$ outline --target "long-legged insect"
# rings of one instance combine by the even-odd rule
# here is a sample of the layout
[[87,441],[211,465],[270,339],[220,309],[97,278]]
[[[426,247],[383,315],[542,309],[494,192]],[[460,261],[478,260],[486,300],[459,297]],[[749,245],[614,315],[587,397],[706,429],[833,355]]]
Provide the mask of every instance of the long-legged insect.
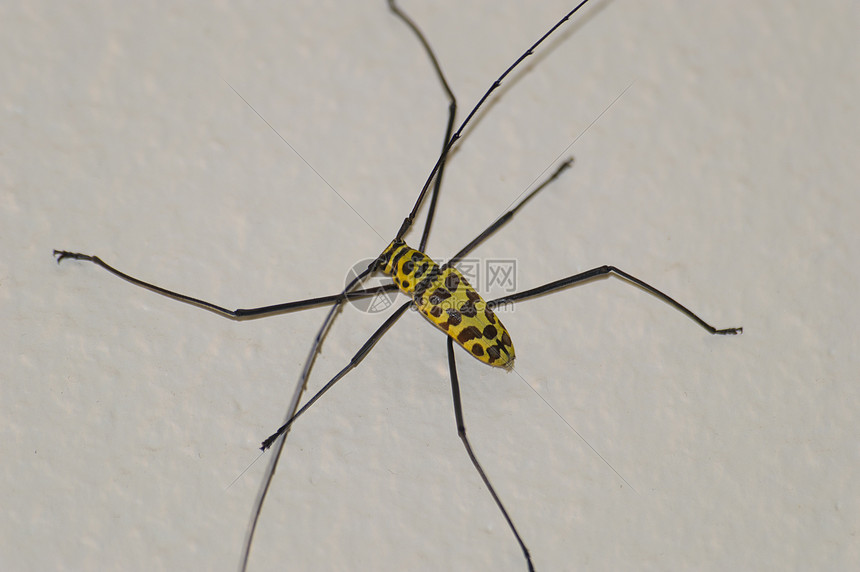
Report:
[[[478,460],[467,437],[462,411],[454,350],[454,341],[476,358],[492,366],[511,369],[515,357],[513,343],[507,331],[493,312],[494,306],[527,300],[600,277],[614,275],[642,289],[679,310],[712,334],[740,334],[743,328],[717,329],[671,297],[641,280],[613,266],[605,265],[486,303],[455,267],[466,255],[512,218],[528,201],[570,165],[571,159],[562,163],[553,174],[443,265],[438,265],[423,253],[427,243],[446,160],[467,125],[502,81],[548,37],[590,0],[583,0],[554,25],[498,77],[455,131],[456,99],[427,40],[414,22],[399,9],[394,0],[388,0],[389,7],[398,18],[410,28],[423,47],[449,100],[449,113],[441,152],[415,202],[413,209],[404,220],[390,245],[338,294],[250,309],[231,310],[203,300],[165,289],[126,274],[109,265],[96,256],[61,250],[53,251],[59,262],[67,258],[88,261],[136,285],[177,300],[194,305],[234,320],[255,318],[330,304],[330,308],[313,342],[282,425],[262,443],[261,450],[274,449],[253,510],[241,562],[242,569],[246,568],[258,520],[287,435],[294,421],[305,412],[326,392],[364,359],[373,347],[410,306],[414,306],[432,323],[447,334],[447,354],[457,432],[474,467],[480,476],[522,552],[529,570],[534,569],[530,553],[511,517]],[[328,332],[340,307],[346,300],[372,296],[398,289],[411,296],[411,300],[397,308],[364,343],[345,367],[299,408],[299,402],[322,340]],[[412,249],[403,242],[432,184],[428,212],[418,249]],[[357,289],[364,279],[376,271],[392,276],[393,282],[375,288]]]

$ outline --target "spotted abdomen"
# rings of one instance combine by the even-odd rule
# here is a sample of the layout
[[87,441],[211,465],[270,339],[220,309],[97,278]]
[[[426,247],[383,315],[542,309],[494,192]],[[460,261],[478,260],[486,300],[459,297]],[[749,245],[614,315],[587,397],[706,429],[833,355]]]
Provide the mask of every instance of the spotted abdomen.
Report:
[[515,355],[510,335],[492,310],[458,270],[452,267],[441,267],[423,253],[411,248],[402,241],[393,241],[381,255],[381,270],[392,277],[394,282],[404,293],[412,295],[414,303],[421,314],[478,359],[493,366],[512,368]]

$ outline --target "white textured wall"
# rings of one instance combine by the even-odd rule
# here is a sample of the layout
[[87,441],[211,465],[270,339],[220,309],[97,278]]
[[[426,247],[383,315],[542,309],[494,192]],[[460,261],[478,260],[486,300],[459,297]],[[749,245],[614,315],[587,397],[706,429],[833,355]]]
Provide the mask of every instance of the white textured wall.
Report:
[[[519,306],[503,317],[517,344],[517,371],[633,486],[633,491],[515,375],[491,370],[468,358],[460,359],[466,418],[474,445],[542,570],[849,569],[860,560],[857,431],[858,215],[858,6],[850,1],[594,1],[594,6],[541,51],[478,122],[452,160],[429,254],[444,259],[490,222],[561,154],[575,154],[576,166],[476,254],[517,259],[522,288],[610,262],[665,290],[719,326],[745,325],[742,338],[715,339],[665,305],[614,278]],[[53,247],[92,252],[136,275],[229,306],[254,306],[337,291],[352,263],[380,252],[399,225],[438,152],[446,105],[412,36],[376,2],[254,2],[245,7],[211,7],[211,3],[39,2],[0,7],[0,373],[0,568],[5,570],[90,569],[234,569],[263,462],[226,488],[255,456],[255,446],[277,425],[322,311],[236,324],[139,290],[83,263],[52,264]],[[409,313],[366,362],[295,426],[263,516],[253,570],[525,570],[520,554],[456,438],[441,334]],[[569,7],[565,1],[404,2],[403,6],[424,27],[465,110],[514,56]],[[310,388],[319,388],[381,319],[347,310],[325,345]],[[238,90],[340,194],[342,200],[233,93]],[[632,82],[632,87],[571,149],[565,148]]]

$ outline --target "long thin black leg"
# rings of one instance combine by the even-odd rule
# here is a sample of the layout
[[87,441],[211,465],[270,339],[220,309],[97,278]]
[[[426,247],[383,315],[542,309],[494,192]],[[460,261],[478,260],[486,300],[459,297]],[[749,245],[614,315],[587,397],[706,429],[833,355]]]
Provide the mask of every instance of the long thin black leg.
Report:
[[529,571],[533,572],[534,569],[529,552],[517,530],[513,522],[473,451],[467,436],[462,410],[458,378],[455,362],[453,338],[447,337],[447,344],[448,362],[452,388],[454,411],[458,434],[462,441],[469,457],[502,514],[519,545],[527,562]]
[[528,290],[499,298],[491,301],[490,304],[499,305],[528,299],[566,288],[578,283],[613,274],[635,285],[682,312],[710,333],[717,335],[732,335],[744,333],[742,327],[718,329],[703,320],[699,316],[671,297],[656,288],[633,276],[613,266],[605,265]]
[[340,371],[321,389],[310,399],[299,410],[271,435],[262,442],[261,450],[265,451],[284,433],[288,431],[293,422],[308,409],[338,381],[359,364],[393,324],[399,319],[412,302],[407,302],[399,308],[373,333],[345,367]]
[[427,217],[418,250],[423,251],[425,250],[434,217],[438,197],[441,187],[444,169],[447,158],[447,146],[452,134],[456,117],[457,103],[456,98],[447,81],[435,54],[420,28],[396,4],[395,0],[389,0],[388,4],[393,13],[401,19],[412,31],[422,45],[449,100],[449,115],[442,146],[441,159],[429,205]]
[[160,287],[124,273],[109,265],[96,256],[66,251],[53,250],[58,263],[66,258],[70,259],[88,261],[129,282],[139,287],[147,289],[169,298],[207,310],[223,317],[235,320],[255,319],[282,313],[330,304],[342,296],[349,300],[370,297],[386,292],[397,290],[397,286],[392,283],[370,288],[332,295],[297,301],[278,304],[255,308],[231,310],[206,301]]
[[360,359],[353,358],[350,365],[342,371],[338,378],[332,381],[296,414],[298,404],[322,342],[330,327],[339,308],[346,298],[347,293],[375,270],[376,263],[371,263],[368,268],[350,282],[331,307],[313,342],[295,390],[284,417],[285,423],[278,431],[278,435],[267,440],[266,449],[277,440],[277,445],[273,453],[266,471],[266,475],[259,489],[247,533],[241,561],[241,570],[246,570],[253,540],[261,512],[284,446],[290,423],[338,379],[360,362],[373,346],[412,302],[406,304],[395,312],[369,339],[359,351]]
[[492,235],[497,230],[512,219],[515,214],[529,201],[537,194],[562,174],[567,169],[573,164],[573,158],[569,158],[560,164],[553,173],[512,208],[501,216],[486,229],[450,259],[446,263],[447,266],[453,266],[466,255]]
[[288,418],[283,426],[263,442],[261,449],[266,450],[280,439],[274,451],[267,468],[266,475],[261,485],[246,537],[241,563],[241,570],[246,571],[252,543],[263,505],[275,473],[276,468],[283,449],[286,434],[295,420],[302,414],[339,380],[363,360],[372,348],[409,306],[412,302],[408,302],[395,311],[370,337],[353,357],[348,365],[344,368],[320,390],[300,409]]

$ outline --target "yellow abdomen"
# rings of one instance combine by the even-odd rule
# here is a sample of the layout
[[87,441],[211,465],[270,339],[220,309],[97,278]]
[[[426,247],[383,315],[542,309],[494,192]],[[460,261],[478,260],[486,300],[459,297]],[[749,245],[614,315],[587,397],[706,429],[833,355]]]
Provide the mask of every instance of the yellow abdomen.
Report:
[[510,335],[492,310],[458,270],[452,267],[441,267],[423,253],[411,248],[403,242],[395,240],[391,243],[381,255],[382,262],[381,269],[384,273],[392,276],[394,282],[402,292],[412,295],[416,308],[431,322],[478,359],[493,366],[511,369],[515,355]]

